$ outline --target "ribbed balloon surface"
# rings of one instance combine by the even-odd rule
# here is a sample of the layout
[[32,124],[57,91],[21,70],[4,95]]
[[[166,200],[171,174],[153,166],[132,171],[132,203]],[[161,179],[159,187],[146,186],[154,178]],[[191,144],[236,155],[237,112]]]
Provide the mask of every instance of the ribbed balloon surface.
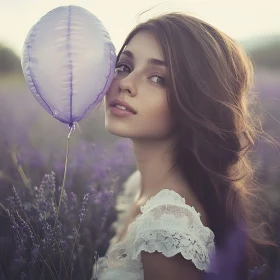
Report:
[[89,109],[95,107],[101,100],[108,90],[113,78],[116,59],[115,48],[108,33],[99,19],[87,10],[77,6],[63,6],[55,9],[49,12],[38,21],[31,29],[28,34],[24,43],[22,55],[22,67],[25,79],[31,92],[44,109],[60,121],[66,123],[71,124],[80,120],[85,116]]

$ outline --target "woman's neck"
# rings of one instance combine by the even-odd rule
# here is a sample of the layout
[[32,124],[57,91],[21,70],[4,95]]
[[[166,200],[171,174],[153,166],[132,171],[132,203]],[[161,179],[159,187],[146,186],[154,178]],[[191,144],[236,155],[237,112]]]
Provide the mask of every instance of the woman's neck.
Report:
[[136,157],[137,167],[140,172],[141,176],[140,185],[140,189],[138,199],[143,199],[151,197],[159,191],[164,188],[168,188],[172,185],[181,185],[185,183],[180,173],[176,167],[174,167],[173,154],[173,149],[174,145],[172,140],[168,140],[158,140],[154,141],[140,140],[132,140],[134,152]]

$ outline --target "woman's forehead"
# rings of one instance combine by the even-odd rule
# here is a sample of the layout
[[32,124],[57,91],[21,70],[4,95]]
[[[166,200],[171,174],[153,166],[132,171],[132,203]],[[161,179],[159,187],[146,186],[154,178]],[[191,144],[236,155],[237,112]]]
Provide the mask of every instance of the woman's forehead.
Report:
[[162,49],[159,43],[156,38],[151,32],[145,31],[140,31],[132,37],[132,38],[125,47],[124,50],[127,50],[133,54],[134,58],[135,59],[139,58],[140,59],[147,59],[154,58],[159,60],[163,60],[164,58]]

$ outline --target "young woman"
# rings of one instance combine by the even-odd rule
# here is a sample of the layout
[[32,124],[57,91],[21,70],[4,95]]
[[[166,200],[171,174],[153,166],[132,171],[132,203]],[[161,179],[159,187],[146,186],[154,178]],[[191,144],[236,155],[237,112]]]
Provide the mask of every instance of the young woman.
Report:
[[[253,183],[253,169],[248,158],[248,153],[254,142],[255,129],[252,116],[249,112],[250,90],[252,83],[252,65],[246,54],[233,39],[217,29],[201,20],[191,16],[172,12],[147,21],[138,25],[128,36],[123,45],[117,58],[115,77],[106,96],[105,108],[106,112],[105,127],[112,134],[131,139],[140,176],[140,186],[130,208],[126,222],[118,241],[109,251],[107,256],[108,266],[97,279],[104,280],[122,279],[135,280],[186,280],[203,279],[203,273],[219,273],[219,266],[211,266],[211,260],[227,246],[227,237],[238,230],[246,235],[244,252],[238,259],[236,279],[247,279],[248,269],[256,265],[258,260],[255,249],[257,244],[270,244],[260,227],[253,230],[254,224],[252,202],[256,197],[250,188]],[[237,246],[240,240],[235,240]]]

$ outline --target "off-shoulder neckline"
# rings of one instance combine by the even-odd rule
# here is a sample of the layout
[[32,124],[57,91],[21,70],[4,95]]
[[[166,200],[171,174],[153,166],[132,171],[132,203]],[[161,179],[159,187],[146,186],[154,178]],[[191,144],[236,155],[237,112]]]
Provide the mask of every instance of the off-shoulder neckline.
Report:
[[193,209],[191,210],[200,217],[201,215],[201,213],[195,209],[195,207],[188,204],[186,204],[186,202],[185,197],[183,197],[177,192],[172,189],[164,188],[159,191],[148,199],[143,206],[140,207],[141,213],[137,216],[142,216],[142,215],[149,207],[152,203],[153,202],[166,196],[163,195],[167,195],[171,194],[171,196],[174,201],[174,202],[179,203],[179,205],[187,207]]
[[[163,195],[171,194],[173,199],[174,198],[175,198],[177,203],[176,204],[174,200],[174,204],[178,205],[178,201],[181,207],[185,207],[192,211],[197,216],[201,223],[203,227],[207,228],[211,230],[208,226],[204,225],[203,224],[201,220],[201,216],[200,212],[195,209],[195,207],[185,203],[185,198],[183,197],[177,192],[172,189],[164,188],[159,191],[148,199],[143,206],[140,207],[141,213],[138,214],[132,222],[128,225],[126,234],[124,235],[123,239],[115,244],[115,245],[120,244],[122,244],[126,242],[128,237],[130,233],[133,229],[134,225],[136,225],[139,220],[143,217],[144,212],[149,209],[148,206],[154,201],[159,198],[163,198],[165,196]],[[154,207],[158,206],[156,203]],[[168,204],[170,203],[169,201]]]

